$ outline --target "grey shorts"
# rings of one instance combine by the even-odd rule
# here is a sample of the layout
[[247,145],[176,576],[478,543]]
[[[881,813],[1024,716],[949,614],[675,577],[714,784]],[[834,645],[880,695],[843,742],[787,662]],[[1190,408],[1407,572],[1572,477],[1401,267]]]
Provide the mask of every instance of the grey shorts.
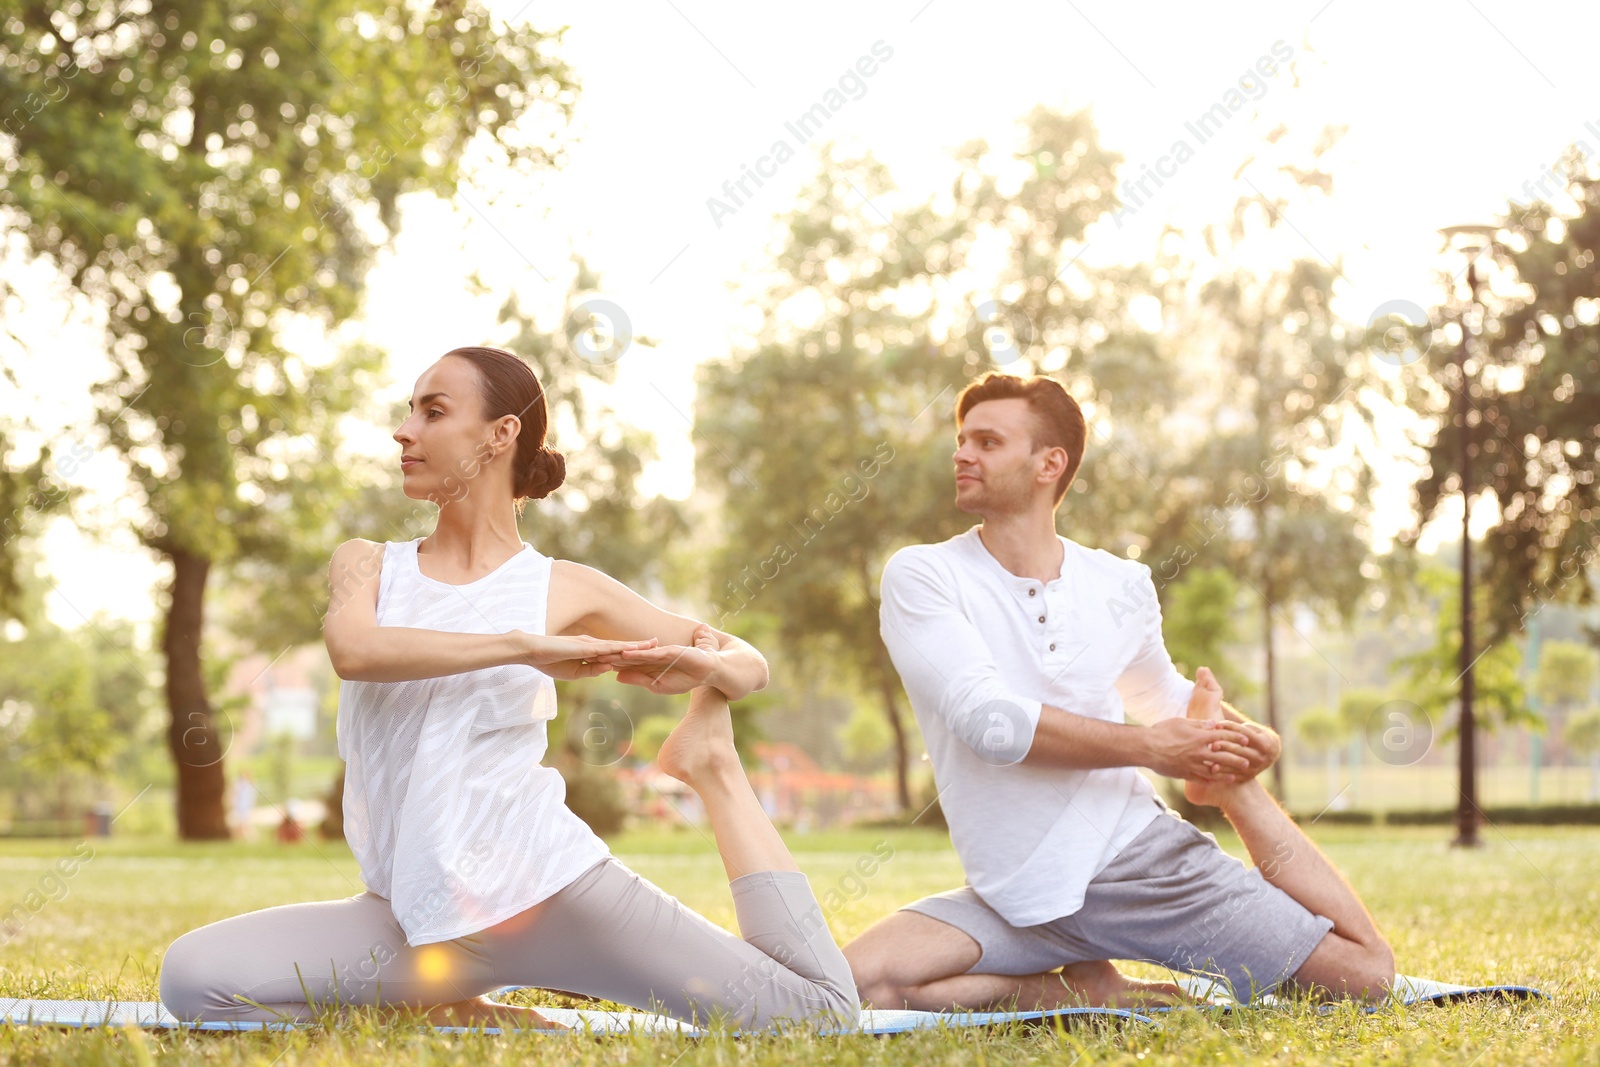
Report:
[[1023,975],[1046,973],[1066,964],[1101,959],[1141,961],[1222,980],[1240,1002],[1271,991],[1299,969],[1333,926],[1331,919],[1316,915],[1220,847],[1212,835],[1202,832],[1161,804],[1162,812],[1089,883],[1081,910],[1033,927],[1012,927],[968,885],[913,902],[904,908],[952,925],[975,939],[983,951],[968,973]]

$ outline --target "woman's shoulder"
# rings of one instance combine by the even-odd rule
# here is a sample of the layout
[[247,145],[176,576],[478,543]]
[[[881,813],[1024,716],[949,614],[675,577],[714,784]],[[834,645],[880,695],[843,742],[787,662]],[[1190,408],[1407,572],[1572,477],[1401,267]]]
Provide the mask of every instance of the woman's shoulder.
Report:
[[549,577],[553,586],[558,584],[565,589],[577,591],[591,591],[597,588],[602,581],[610,581],[609,577],[596,568],[567,559],[554,557],[545,557],[548,561]]
[[565,559],[551,558],[549,567],[546,633],[566,633],[611,600],[619,590],[626,590],[622,584],[598,568]]
[[352,538],[340,544],[332,554],[331,561],[335,566],[344,565],[353,565],[376,559],[380,562],[390,542],[376,542],[362,538]]

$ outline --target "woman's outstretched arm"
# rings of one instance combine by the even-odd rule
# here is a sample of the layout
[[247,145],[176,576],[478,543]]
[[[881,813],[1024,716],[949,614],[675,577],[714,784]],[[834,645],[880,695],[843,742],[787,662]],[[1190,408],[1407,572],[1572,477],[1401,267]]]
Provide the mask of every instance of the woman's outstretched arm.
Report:
[[547,631],[553,634],[585,634],[607,640],[658,640],[662,648],[631,650],[619,654],[618,681],[640,685],[662,694],[678,694],[706,685],[720,690],[728,700],[736,700],[767,686],[768,666],[760,652],[742,639],[708,627],[717,641],[715,651],[695,646],[695,629],[707,624],[660,608],[624,584],[594,568],[566,560],[556,560],[552,570]]
[[336,548],[330,563],[329,608],[323,620],[324,639],[334,671],[341,679],[355,681],[394,682],[458,674],[505,664],[526,664],[559,679],[587,678],[626,666],[617,658],[622,649],[643,647],[651,642],[611,641],[580,635],[555,637],[516,630],[500,633],[460,633],[412,627],[380,627],[375,619],[383,545],[356,538]]

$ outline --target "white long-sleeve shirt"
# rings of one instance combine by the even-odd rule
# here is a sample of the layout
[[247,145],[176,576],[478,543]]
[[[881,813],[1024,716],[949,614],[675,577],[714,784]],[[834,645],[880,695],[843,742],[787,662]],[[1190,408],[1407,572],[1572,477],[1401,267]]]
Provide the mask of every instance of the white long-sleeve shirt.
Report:
[[1148,566],[1060,538],[1065,552],[1059,578],[1046,582],[1010,573],[987,551],[976,526],[942,543],[907,546],[889,558],[881,579],[880,632],[908,694],[927,747],[951,837],[973,889],[1013,926],[1030,926],[1074,913],[1082,906],[1086,885],[1158,814],[1152,783],[1135,767],[1082,770],[1019,762],[1028,753],[1043,705],[1111,722],[1123,723],[1125,713],[1144,724],[1184,713],[1194,684],[1177,671],[1163,644],[1159,604]]

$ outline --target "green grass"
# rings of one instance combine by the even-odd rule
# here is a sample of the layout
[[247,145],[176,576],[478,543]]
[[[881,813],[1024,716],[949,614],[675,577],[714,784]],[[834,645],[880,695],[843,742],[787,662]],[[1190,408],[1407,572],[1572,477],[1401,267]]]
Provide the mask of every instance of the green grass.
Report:
[[[365,1022],[339,1029],[260,1034],[78,1031],[40,1027],[0,1028],[0,1063],[48,1061],[130,1067],[156,1058],[190,1064],[580,1063],[585,1064],[883,1063],[928,1065],[982,1062],[1098,1063],[1435,1062],[1464,1064],[1593,1063],[1600,1036],[1600,830],[1578,828],[1488,828],[1486,848],[1469,854],[1447,848],[1445,828],[1317,828],[1316,837],[1367,900],[1396,949],[1401,971],[1447,981],[1535,983],[1556,999],[1549,1005],[1476,1004],[1360,1015],[1348,1009],[1322,1018],[1305,1008],[1249,1012],[1231,1020],[1191,1014],[1170,1018],[1165,1028],[1089,1029],[1060,1034],[1022,1030],[911,1035],[890,1039],[777,1036],[752,1039],[607,1038],[596,1041],[537,1036],[445,1035],[410,1027]],[[167,943],[189,928],[244,911],[288,902],[346,896],[361,890],[357,868],[345,847],[322,842],[184,845],[152,838],[91,841],[95,855],[35,911],[26,896],[76,841],[0,841],[0,903],[7,913],[22,904],[26,922],[0,949],[0,995],[33,997],[155,999],[157,966]],[[791,839],[837,937],[847,940],[899,903],[961,883],[960,867],[941,834],[899,830],[819,833]],[[732,907],[715,853],[700,833],[629,833],[612,845],[635,869],[719,923],[733,926]],[[870,878],[855,873],[857,860],[885,840],[895,852]],[[1238,854],[1237,841],[1219,833],[1222,844]]]
[[[1391,767],[1367,757],[1358,769],[1343,765],[1332,783],[1324,765],[1296,765],[1288,767],[1288,800],[1291,810],[1316,814],[1335,796],[1351,808],[1379,811],[1451,807],[1457,792],[1457,769],[1447,762]],[[1586,766],[1549,766],[1540,768],[1536,790],[1531,767],[1510,763],[1479,767],[1478,795],[1481,806],[1593,803],[1590,769]]]

